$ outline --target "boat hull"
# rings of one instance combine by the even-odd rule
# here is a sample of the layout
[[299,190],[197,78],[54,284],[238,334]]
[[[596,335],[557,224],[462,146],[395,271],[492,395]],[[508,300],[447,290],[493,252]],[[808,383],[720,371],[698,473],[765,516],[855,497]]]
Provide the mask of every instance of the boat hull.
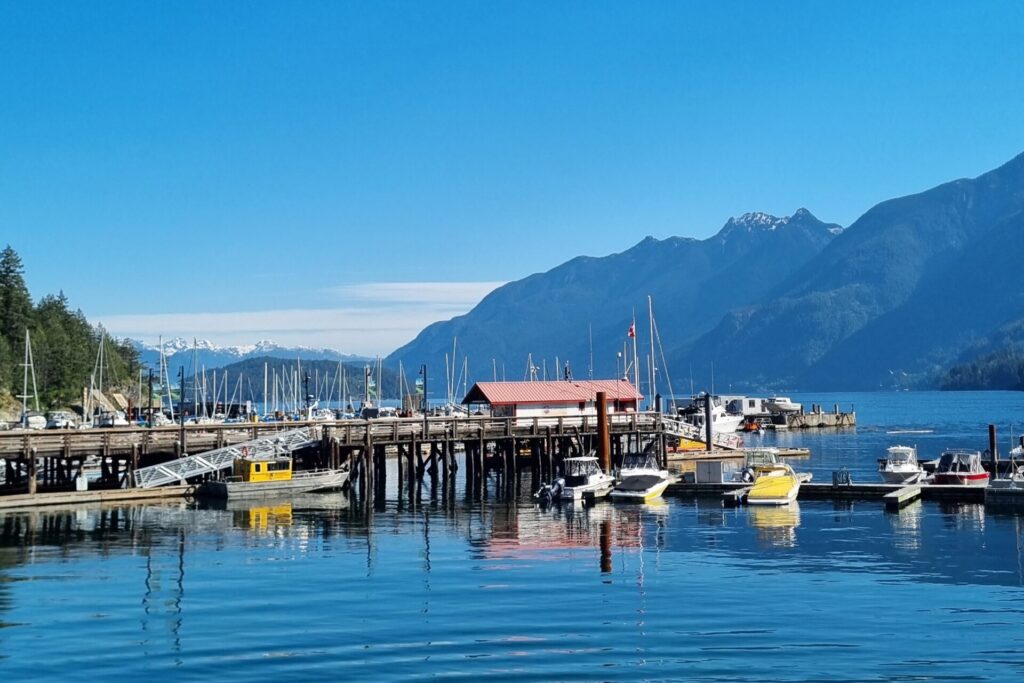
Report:
[[910,484],[917,483],[923,478],[924,474],[923,470],[917,470],[902,471],[894,470],[880,470],[881,477],[886,484]]
[[560,494],[560,498],[564,500],[572,500],[576,501],[581,500],[586,496],[592,494],[594,497],[599,498],[607,496],[612,489],[613,481],[609,481],[596,484],[591,484],[580,486],[567,487],[563,488]]
[[987,486],[989,482],[990,476],[988,472],[976,473],[970,473],[966,472],[960,473],[944,472],[934,474],[933,480],[933,484],[940,485],[977,486],[982,487]]
[[327,471],[297,472],[290,480],[259,482],[209,482],[200,487],[199,494],[208,497],[233,499],[244,498],[260,498],[341,488],[348,480],[348,470],[325,470]]
[[751,505],[785,505],[797,499],[801,481],[794,475],[774,477],[763,477],[758,479],[747,495],[747,503]]
[[642,502],[659,498],[670,483],[669,479],[654,475],[647,475],[640,477],[628,477],[611,491],[611,496],[613,500]]

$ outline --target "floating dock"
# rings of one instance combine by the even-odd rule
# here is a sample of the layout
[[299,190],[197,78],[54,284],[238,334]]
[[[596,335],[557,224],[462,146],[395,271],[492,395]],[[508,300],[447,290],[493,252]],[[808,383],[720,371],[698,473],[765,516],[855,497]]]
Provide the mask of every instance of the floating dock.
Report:
[[116,503],[138,502],[157,499],[182,498],[193,495],[194,487],[187,486],[168,486],[150,489],[122,489],[75,491],[0,496],[0,511],[40,507],[105,503]]
[[[1024,509],[1024,489],[1014,488],[997,488],[973,486],[939,485],[857,484],[835,485],[828,483],[810,482],[801,484],[797,500],[876,500],[882,502],[888,510],[897,511],[914,500],[938,501]],[[744,493],[750,485],[746,483],[689,483],[679,482],[670,485],[664,494],[685,497],[719,497],[726,506],[743,504]]]

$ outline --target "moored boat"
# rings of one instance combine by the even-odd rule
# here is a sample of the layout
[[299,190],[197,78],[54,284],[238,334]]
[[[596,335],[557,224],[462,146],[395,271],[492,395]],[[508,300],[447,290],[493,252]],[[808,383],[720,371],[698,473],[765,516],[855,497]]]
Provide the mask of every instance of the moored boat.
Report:
[[991,479],[989,483],[989,488],[1004,489],[1024,489],[1024,468],[1012,462],[1010,467],[1003,476]]
[[775,396],[768,399],[767,404],[770,411],[780,413],[799,413],[803,405],[793,402],[789,397],[781,396]]
[[780,463],[779,456],[779,449],[771,447],[764,448],[746,449],[744,452],[744,463],[742,467],[733,471],[732,476],[732,481],[737,482],[753,482],[756,477],[756,470],[760,467],[776,465]]
[[936,472],[933,476],[933,483],[940,485],[987,486],[991,475],[981,466],[981,455],[979,451],[965,450],[946,450],[940,457]]
[[618,474],[619,481],[611,492],[611,497],[617,500],[643,502],[660,497],[671,481],[668,471],[660,468],[656,454],[649,451],[641,453],[633,453],[625,455]]
[[898,445],[887,448],[886,459],[879,464],[879,471],[885,483],[894,484],[910,484],[919,482],[924,477],[925,471],[918,462],[916,448]]
[[747,503],[753,505],[784,505],[796,499],[798,494],[801,482],[799,477],[787,463],[779,463],[758,467],[755,471],[756,478],[746,497]]
[[197,492],[201,495],[220,498],[262,497],[276,495],[304,493],[313,491],[337,489],[342,487],[348,479],[348,471],[344,469],[328,469],[294,472],[292,457],[250,458],[244,457],[234,460],[232,475],[221,481],[214,481],[203,484]]
[[592,496],[598,498],[607,496],[615,482],[615,478],[602,470],[595,455],[566,458],[563,462],[563,475],[550,484],[544,486],[534,495],[538,499],[549,502],[555,499],[570,500],[581,500],[586,496]]
[[[740,429],[744,422],[745,418],[742,414],[729,413],[717,397],[712,396],[710,399],[712,403],[710,411],[712,434],[731,434]],[[703,403],[708,398],[703,395],[694,399],[690,407],[680,410],[681,418],[703,431],[705,427],[705,415]]]

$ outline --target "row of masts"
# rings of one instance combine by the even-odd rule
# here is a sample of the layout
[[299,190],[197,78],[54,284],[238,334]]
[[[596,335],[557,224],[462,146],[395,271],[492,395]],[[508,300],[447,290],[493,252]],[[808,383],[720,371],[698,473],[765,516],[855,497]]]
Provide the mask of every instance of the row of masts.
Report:
[[[295,367],[272,367],[268,361],[264,363],[263,392],[263,411],[276,413],[308,410],[324,401],[329,405],[339,402],[347,411],[351,409],[346,366],[339,360],[335,372],[321,374],[318,367],[312,376],[302,371],[301,359],[296,359]],[[212,418],[217,405],[229,406],[241,404],[247,388],[248,402],[256,404],[252,382],[241,374],[231,384],[227,369],[207,371],[205,366],[198,368],[198,344],[193,340],[192,374],[186,378],[184,366],[179,369],[180,409],[187,394],[186,379],[190,379],[194,418]],[[469,358],[464,354],[459,364],[457,336],[453,341],[451,356],[445,352],[446,405],[450,407],[458,404],[457,394],[461,384],[463,396],[467,393],[469,380]],[[654,315],[652,298],[648,295],[649,337],[650,349],[646,356],[650,406],[654,405],[659,370],[667,366]],[[635,312],[622,351],[618,353],[616,375],[640,388],[640,370]],[[398,371],[398,398],[404,408],[426,407],[426,365],[421,367],[422,378],[411,385],[400,360]],[[161,336],[159,344],[158,404],[154,406],[151,388],[150,405],[174,420],[175,412],[167,358]],[[101,329],[98,352],[84,406],[84,418],[90,421],[95,411],[96,394],[103,392],[105,367],[105,332]],[[22,421],[27,422],[29,399],[33,399],[38,412],[39,406],[29,332],[26,328],[25,358],[23,364]],[[365,365],[363,383],[363,407],[372,406],[379,401],[382,384],[382,360],[378,356],[374,368]],[[538,367],[529,353],[523,380],[549,380],[547,358]],[[562,364],[556,355],[554,368],[561,368],[561,379],[573,379],[569,361]],[[492,379],[498,382],[498,362],[492,357]],[[140,368],[137,394],[141,404],[143,375]],[[588,375],[593,378],[593,349],[591,328],[591,356]],[[670,396],[674,396],[667,370],[665,374]],[[505,366],[501,364],[501,380],[505,381]],[[31,378],[32,394],[28,389]]]

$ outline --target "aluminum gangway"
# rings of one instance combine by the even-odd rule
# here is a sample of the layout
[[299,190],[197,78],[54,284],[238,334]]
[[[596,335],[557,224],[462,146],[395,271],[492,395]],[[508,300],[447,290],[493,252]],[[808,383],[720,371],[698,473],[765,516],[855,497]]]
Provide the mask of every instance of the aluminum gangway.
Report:
[[[702,442],[705,442],[706,436],[702,428],[685,421],[666,416],[661,420],[665,433],[674,436]],[[715,431],[712,435],[713,445],[724,449],[737,450],[743,448],[743,441],[741,436],[737,434],[728,434]]]
[[240,457],[259,458],[267,458],[290,453],[314,444],[318,439],[317,428],[312,425],[303,428],[280,432],[273,435],[185,457],[159,464],[137,469],[134,474],[135,485],[139,488],[151,488],[173,483],[183,482],[189,478],[229,468],[233,465],[235,459]]

